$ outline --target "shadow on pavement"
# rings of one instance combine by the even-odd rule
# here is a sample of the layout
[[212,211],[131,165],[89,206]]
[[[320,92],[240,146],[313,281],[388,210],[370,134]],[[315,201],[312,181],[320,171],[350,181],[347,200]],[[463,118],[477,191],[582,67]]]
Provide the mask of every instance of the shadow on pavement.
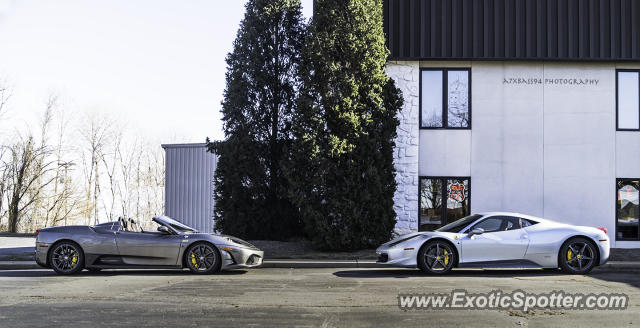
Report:
[[[144,270],[132,270],[128,269],[114,270],[105,270],[98,272],[83,271],[77,274],[66,276],[56,274],[53,270],[42,269],[40,270],[12,270],[0,271],[0,277],[44,277],[51,276],[75,278],[76,277],[89,277],[93,276],[97,277],[114,276],[149,276],[170,275],[181,276],[179,275],[198,276],[187,270],[158,270],[154,269]],[[248,272],[244,270],[235,270],[231,271],[223,271],[210,276],[228,276],[245,274]]]
[[0,261],[33,261],[35,256],[35,252],[34,247],[30,246],[31,247],[22,247],[4,248],[0,248]]
[[[526,276],[551,276],[564,275],[558,270],[524,269],[520,270],[506,269],[502,270],[496,269],[454,269],[446,276],[457,277],[478,277],[511,278],[515,276],[521,277]],[[422,277],[438,277],[435,275],[431,275],[424,273],[417,269],[398,269],[376,270],[356,270],[349,270],[334,272],[334,276],[345,278],[399,278]]]
[[605,281],[612,282],[624,283],[636,288],[640,288],[640,276],[639,272],[626,271],[624,272],[594,272],[588,275],[593,278]]

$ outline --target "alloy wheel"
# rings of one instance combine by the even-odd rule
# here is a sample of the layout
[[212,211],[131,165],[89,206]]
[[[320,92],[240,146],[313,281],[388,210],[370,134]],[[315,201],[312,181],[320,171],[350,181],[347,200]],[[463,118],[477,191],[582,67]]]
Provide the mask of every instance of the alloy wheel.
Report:
[[218,257],[215,249],[209,245],[205,244],[198,244],[190,249],[187,255],[187,262],[191,270],[197,272],[206,272],[210,271],[218,265]]
[[424,271],[437,274],[443,274],[449,272],[453,267],[455,260],[454,261],[455,254],[450,245],[444,242],[438,241],[433,241],[424,246],[419,255],[421,258],[420,268]]
[[82,264],[82,254],[80,249],[75,245],[71,243],[63,242],[64,243],[57,244],[52,251],[50,259],[50,263],[56,272],[64,274],[68,274],[76,272],[81,270]]
[[595,256],[593,255],[595,254],[593,248],[590,244],[586,242],[578,241],[569,244],[566,256],[566,262],[569,267],[575,271],[582,271],[587,268],[590,268],[593,264]]

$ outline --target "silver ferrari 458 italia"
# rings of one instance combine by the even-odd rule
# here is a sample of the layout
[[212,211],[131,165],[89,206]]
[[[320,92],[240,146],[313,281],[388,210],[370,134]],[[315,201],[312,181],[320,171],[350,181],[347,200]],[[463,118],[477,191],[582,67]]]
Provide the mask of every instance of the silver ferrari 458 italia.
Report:
[[495,268],[535,268],[554,269],[561,268],[564,272],[576,274],[586,274],[596,266],[606,263],[609,257],[610,245],[605,228],[599,227],[574,226],[536,217],[514,213],[493,212],[471,215],[453,222],[433,231],[418,232],[404,235],[382,245],[377,249],[378,263],[394,266],[418,268],[427,273],[444,274],[456,267]]
[[167,268],[176,269],[189,268],[193,273],[204,274],[214,273],[223,270],[257,267],[262,264],[263,252],[251,244],[235,237],[200,232],[166,216],[152,218],[158,229],[151,231],[143,230],[134,220],[121,220],[90,226],[71,226],[51,227],[38,230],[36,242],[36,262],[43,267],[51,268],[60,274],[74,274],[85,268],[91,271],[98,271],[102,269],[127,268]]

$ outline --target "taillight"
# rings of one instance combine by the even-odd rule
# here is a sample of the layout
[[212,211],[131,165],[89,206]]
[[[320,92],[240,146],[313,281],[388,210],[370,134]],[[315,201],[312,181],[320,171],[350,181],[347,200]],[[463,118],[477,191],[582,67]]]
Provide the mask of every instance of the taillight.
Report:
[[39,232],[40,234],[41,229],[37,229],[35,233],[36,236],[38,236]]
[[607,234],[607,229],[604,227],[595,227],[598,229],[602,231],[606,234]]

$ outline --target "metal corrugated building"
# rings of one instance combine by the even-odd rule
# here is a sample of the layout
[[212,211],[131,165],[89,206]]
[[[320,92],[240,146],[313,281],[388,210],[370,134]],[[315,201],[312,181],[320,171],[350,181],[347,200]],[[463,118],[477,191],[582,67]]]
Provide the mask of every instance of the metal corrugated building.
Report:
[[213,194],[213,178],[217,163],[217,156],[206,151],[206,144],[201,143],[193,144],[163,144],[162,146],[166,153],[165,166],[165,214],[187,225],[195,228],[203,232],[213,232],[214,227],[213,216],[214,203]]
[[589,61],[640,61],[640,1],[634,0],[384,0],[384,27],[392,60],[442,59],[451,60],[469,59],[480,60],[554,60]]

